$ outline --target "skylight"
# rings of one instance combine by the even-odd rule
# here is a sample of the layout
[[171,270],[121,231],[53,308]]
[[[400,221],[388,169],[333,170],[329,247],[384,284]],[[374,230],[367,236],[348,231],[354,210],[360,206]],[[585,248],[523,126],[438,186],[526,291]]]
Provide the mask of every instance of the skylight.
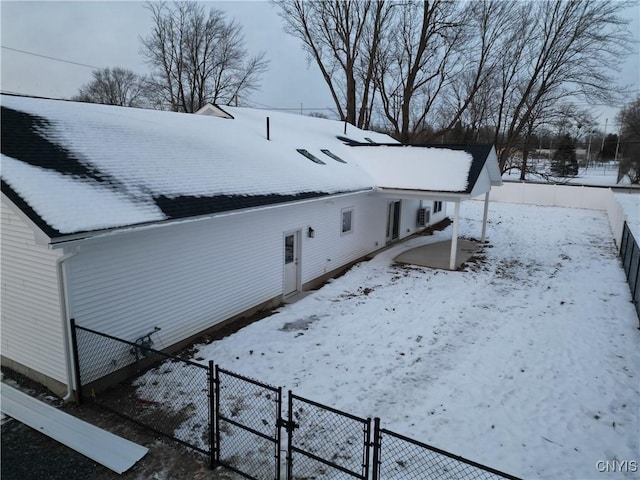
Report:
[[336,136],[337,139],[343,142],[354,145],[357,144],[361,143],[359,142],[344,136]]
[[347,162],[342,159],[330,151],[326,149],[321,149],[321,152],[328,156],[334,160],[338,162],[346,164]]
[[326,163],[316,157],[305,149],[297,149],[297,153],[298,152],[307,158],[315,163],[323,165],[326,165]]

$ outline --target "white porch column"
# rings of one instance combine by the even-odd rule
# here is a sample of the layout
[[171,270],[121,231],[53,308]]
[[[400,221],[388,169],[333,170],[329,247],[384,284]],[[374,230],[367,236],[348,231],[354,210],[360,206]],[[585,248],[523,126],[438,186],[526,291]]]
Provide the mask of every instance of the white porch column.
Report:
[[460,207],[460,202],[458,199],[455,203],[455,208],[453,224],[451,244],[450,260],[449,269],[454,270],[455,269],[457,250],[458,230]]
[[483,243],[485,242],[486,234],[486,228],[488,216],[488,212],[489,198],[490,191],[487,191],[485,195],[484,206],[484,211],[482,228],[481,241]]

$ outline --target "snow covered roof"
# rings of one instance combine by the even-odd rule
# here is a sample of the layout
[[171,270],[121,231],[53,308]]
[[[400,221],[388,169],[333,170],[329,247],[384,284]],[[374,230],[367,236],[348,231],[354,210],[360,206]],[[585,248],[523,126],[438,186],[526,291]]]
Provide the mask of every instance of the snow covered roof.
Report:
[[[216,108],[198,115],[7,95],[2,94],[2,141],[1,152],[3,193],[51,238],[91,231],[116,228],[212,214],[343,193],[371,190],[377,187],[460,192],[469,189],[469,174],[475,164],[467,153],[433,148],[423,149],[401,148],[402,155],[386,155],[396,142],[387,135],[358,129],[342,122],[254,109],[225,107],[221,116]],[[374,148],[353,147],[375,144],[386,146]],[[267,116],[269,120],[269,140],[267,136]]]
[[409,190],[471,194],[482,171],[486,166],[492,185],[501,185],[500,173],[498,168],[493,145],[455,145],[451,144],[441,145],[410,145],[392,144],[378,145],[369,143],[356,145],[356,148],[361,149],[360,163],[371,175],[379,188],[398,190]]

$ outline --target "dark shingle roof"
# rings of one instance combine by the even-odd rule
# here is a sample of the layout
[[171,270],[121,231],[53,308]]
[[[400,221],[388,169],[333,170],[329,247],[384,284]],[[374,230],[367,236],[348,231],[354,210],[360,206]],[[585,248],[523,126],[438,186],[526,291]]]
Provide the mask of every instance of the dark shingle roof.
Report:
[[[295,151],[302,146],[321,156],[320,148],[328,148],[348,158],[346,147],[335,137],[343,128],[342,123],[284,114],[243,109],[232,119],[25,97],[3,94],[1,109],[2,192],[44,232],[52,237],[272,205],[374,188],[372,182],[355,162],[317,165],[307,161]],[[267,114],[272,116],[272,141],[267,141],[260,128]]]
[[[343,122],[251,109],[230,108],[234,119],[15,96],[2,94],[1,114],[2,192],[50,238],[279,204],[376,188],[406,188],[427,192],[472,191],[492,146],[427,145],[424,153],[412,149],[383,151],[384,147],[404,147],[385,135],[350,127],[346,137]],[[324,161],[321,165],[309,161],[297,152],[302,148]],[[267,140],[263,127],[267,114],[271,120],[271,139]],[[436,149],[463,150],[469,155],[461,155]],[[343,161],[330,160],[327,151]],[[371,149],[377,149],[378,159]]]

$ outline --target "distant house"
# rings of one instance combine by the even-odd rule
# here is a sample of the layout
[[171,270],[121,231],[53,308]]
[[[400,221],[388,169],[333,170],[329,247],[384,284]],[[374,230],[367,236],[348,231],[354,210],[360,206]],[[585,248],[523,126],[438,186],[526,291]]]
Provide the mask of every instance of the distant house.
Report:
[[163,346],[170,347],[217,325],[268,306],[315,285],[362,258],[445,217],[445,202],[456,202],[485,193],[501,181],[493,146],[404,147],[385,135],[357,129],[341,122],[252,109],[207,106],[197,115],[2,95],[2,228],[1,232],[2,288],[1,349],[3,363],[35,379],[61,394],[75,390],[68,323],[73,317],[79,325],[133,341],[159,326]]

